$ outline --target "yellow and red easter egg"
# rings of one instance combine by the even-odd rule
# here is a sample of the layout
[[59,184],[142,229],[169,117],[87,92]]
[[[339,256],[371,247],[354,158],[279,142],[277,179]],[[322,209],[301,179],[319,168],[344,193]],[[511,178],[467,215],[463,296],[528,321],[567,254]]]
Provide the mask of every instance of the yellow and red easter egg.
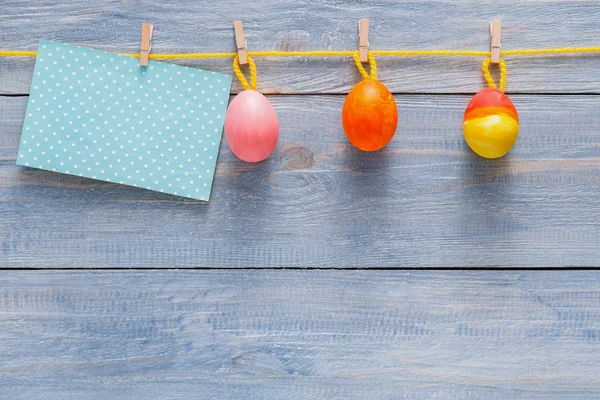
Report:
[[477,154],[482,157],[491,159],[501,157],[508,153],[514,145],[518,137],[519,121],[517,112],[511,100],[500,90],[492,88],[487,88],[476,94],[469,103],[465,111],[463,123],[464,136],[469,147]]
[[352,88],[345,101],[342,112],[342,124],[347,137],[354,146],[363,151],[376,151],[386,146],[395,134],[398,120],[398,113],[395,101],[389,90],[379,81],[372,79],[365,79]]

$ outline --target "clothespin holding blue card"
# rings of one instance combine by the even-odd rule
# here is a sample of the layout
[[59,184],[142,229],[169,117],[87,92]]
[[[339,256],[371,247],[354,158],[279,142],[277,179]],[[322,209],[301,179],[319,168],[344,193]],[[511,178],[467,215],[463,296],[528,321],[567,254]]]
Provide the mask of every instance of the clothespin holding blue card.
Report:
[[[149,45],[151,30],[145,27],[144,41],[139,64],[137,58],[78,46],[44,40],[40,41],[31,86],[30,94],[17,161],[19,165],[142,188],[207,201],[210,195],[231,85],[231,77],[218,73],[159,62],[148,63]],[[145,62],[149,66],[137,67]]]
[[142,26],[141,50],[140,53],[140,66],[147,66],[148,64],[149,54],[151,50],[151,43],[153,31],[153,25],[148,23],[143,23]]

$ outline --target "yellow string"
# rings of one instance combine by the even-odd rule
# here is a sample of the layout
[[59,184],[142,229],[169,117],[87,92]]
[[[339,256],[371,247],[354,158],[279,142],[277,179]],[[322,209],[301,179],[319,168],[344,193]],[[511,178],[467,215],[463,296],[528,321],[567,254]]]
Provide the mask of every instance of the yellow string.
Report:
[[[482,66],[482,70],[486,81],[491,88],[496,88],[496,86],[490,72],[489,68],[491,61],[491,57],[484,60]],[[500,59],[499,63],[500,73],[500,77],[499,88],[498,88],[501,92],[505,92],[506,80],[506,74],[507,70],[506,65],[503,59]]]
[[363,66],[360,60],[359,53],[357,50],[353,55],[354,61],[360,73],[364,79],[372,78],[371,79],[377,80],[377,69],[376,62],[373,55],[369,51],[368,56],[368,60],[370,68],[370,77],[369,75]]
[[[368,52],[375,56],[456,56],[479,57],[490,57],[490,51],[450,50],[372,50]],[[353,56],[357,51],[254,51],[247,54],[256,57],[334,57]],[[502,50],[502,55],[528,55],[551,54],[580,53],[600,53],[600,47],[584,47],[582,48],[560,48],[538,49],[506,50]],[[213,58],[227,58],[236,56],[235,52],[217,53],[151,53],[148,58],[155,59],[196,58],[204,59]],[[37,51],[8,50],[0,50],[0,56],[15,57],[36,57]],[[139,54],[131,53],[123,54],[124,56],[139,57]]]
[[593,53],[600,52],[600,47],[586,47],[582,48],[564,48],[542,49],[534,49],[512,50],[503,50],[501,55],[524,55],[547,54],[552,54],[575,53]]
[[250,72],[250,85],[247,81],[240,68],[238,60],[238,55],[236,54],[233,61],[233,69],[237,77],[245,90],[256,90],[257,84],[257,71],[256,66],[254,62],[249,55],[247,56]]
[[252,56],[261,57],[293,57],[300,56],[298,57],[309,56],[317,57],[342,56],[353,56],[356,51],[252,51],[247,53]]
[[490,53],[489,51],[480,51],[458,50],[374,50],[368,52],[380,56],[459,56],[480,57],[484,56],[489,57]]
[[33,57],[37,56],[37,52],[33,51],[10,51],[0,50],[0,56],[24,57]]

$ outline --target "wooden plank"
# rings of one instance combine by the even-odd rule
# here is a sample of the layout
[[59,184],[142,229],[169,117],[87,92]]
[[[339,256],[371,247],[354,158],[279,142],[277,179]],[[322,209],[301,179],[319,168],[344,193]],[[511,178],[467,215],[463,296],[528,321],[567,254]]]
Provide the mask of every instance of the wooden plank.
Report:
[[[489,20],[501,17],[503,24],[502,47],[508,49],[598,46],[598,19],[600,4],[596,1],[540,0],[515,2],[510,0],[483,2],[469,0],[451,1],[380,1],[371,3],[306,1],[299,5],[295,0],[265,0],[256,5],[217,1],[210,2],[189,0],[165,3],[150,0],[130,2],[115,0],[96,2],[76,0],[68,2],[33,2],[13,1],[6,4],[0,17],[0,48],[35,50],[39,39],[45,38],[121,52],[138,52],[141,22],[155,23],[153,52],[208,52],[235,51],[232,21],[243,18],[249,50],[357,50],[357,21],[361,18],[371,18],[370,44],[372,49],[450,49],[489,50]],[[484,87],[479,58],[428,58],[379,58],[379,76],[394,93],[415,92],[473,93]],[[507,57],[509,71],[508,90],[512,92],[538,93],[557,92],[600,92],[600,76],[597,72],[598,56],[570,56]],[[317,59],[257,59],[260,89],[269,93],[345,93],[360,79],[351,59]],[[33,59],[0,58],[0,92],[5,93],[28,93],[33,66]],[[180,64],[231,73],[231,60],[175,60]]]
[[600,324],[600,294],[595,271],[502,272],[428,271],[254,271],[120,271],[116,272],[48,271],[0,271],[0,385],[4,399],[60,398],[108,398],[179,399],[184,398],[395,399],[399,398],[426,399],[598,398],[600,394],[599,352]]
[[273,156],[259,164],[242,163],[222,144],[211,202],[207,204],[139,189],[20,167],[15,162],[26,98],[0,98],[0,117],[4,125],[0,141],[0,265],[13,268],[212,267],[322,267],[326,268],[411,267],[600,267],[600,135],[599,98],[595,96],[512,96],[521,117],[521,137],[510,156],[497,160],[483,160],[470,152],[462,139],[461,121],[469,96],[396,96],[400,121],[397,135],[386,149],[377,153],[363,153],[349,146],[339,122],[344,96],[270,96],[281,122],[280,142]]

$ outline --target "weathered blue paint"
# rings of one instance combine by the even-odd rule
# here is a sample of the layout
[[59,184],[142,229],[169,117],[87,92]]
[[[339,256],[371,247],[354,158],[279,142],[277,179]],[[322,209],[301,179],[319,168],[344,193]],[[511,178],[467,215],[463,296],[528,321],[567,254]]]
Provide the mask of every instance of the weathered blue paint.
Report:
[[[281,122],[281,141],[273,157],[255,166],[241,163],[222,145],[212,203],[203,204],[131,188],[15,167],[26,97],[0,97],[0,268],[229,267],[227,271],[0,271],[0,398],[161,398],[426,399],[599,398],[598,338],[599,290],[597,271],[288,271],[289,267],[361,268],[378,267],[439,268],[598,267],[600,262],[600,137],[599,96],[574,96],[600,93],[597,56],[538,57],[508,57],[508,90],[521,116],[521,136],[509,158],[485,161],[471,154],[460,136],[462,113],[471,95],[484,87],[479,58],[378,58],[379,77],[396,95],[400,115],[398,135],[384,151],[370,155],[351,148],[343,134],[339,117],[344,94],[360,79],[350,59],[258,59],[259,87],[274,104]],[[138,52],[141,22],[155,23],[154,52],[232,51],[232,21],[242,17],[250,49],[355,49],[358,18],[371,17],[371,47],[381,49],[488,49],[487,21],[503,18],[503,49],[598,45],[599,2],[379,1],[375,3],[269,0],[253,4],[230,1],[75,1],[69,3],[12,1],[1,5],[0,48],[34,49],[40,37],[125,52]],[[27,95],[33,67],[32,59],[0,58],[0,93]],[[231,60],[172,60],[180,64],[231,73]],[[234,270],[239,268],[271,267],[283,270]]]
[[35,271],[0,271],[0,397],[8,399],[56,398],[141,398],[164,399],[197,398],[385,399],[412,398],[418,399],[597,398],[600,394],[598,367],[600,319],[597,271],[500,272],[432,271],[243,271]]
[[0,144],[5,161],[0,170],[1,254],[4,265],[17,268],[31,266],[56,268],[167,267],[251,268],[256,267],[411,267],[531,267],[600,266],[600,146],[599,98],[595,96],[512,96],[521,117],[521,135],[510,156],[497,160],[483,160],[470,152],[462,137],[461,120],[469,96],[396,96],[399,112],[399,130],[389,146],[377,153],[362,153],[348,143],[340,124],[341,96],[269,96],[280,117],[281,140],[274,154],[264,162],[250,165],[237,160],[223,142],[210,204],[204,204],[157,193],[86,179],[21,168],[14,165],[25,98],[4,98],[0,103],[8,122]]
[[[357,21],[361,18],[370,18],[370,46],[375,49],[458,49],[489,50],[489,21],[497,17],[503,20],[502,49],[599,46],[598,19],[600,3],[590,0],[576,2],[539,0],[522,2],[507,0],[480,2],[474,0],[436,1],[379,0],[366,3],[347,0],[332,1],[310,0],[299,3],[294,0],[265,0],[241,2],[237,0],[208,1],[184,0],[163,3],[153,0],[109,0],[99,1],[74,0],[67,2],[10,1],[2,5],[2,28],[0,32],[0,48],[35,50],[40,38],[85,45],[118,52],[139,52],[142,22],[151,22],[155,25],[152,52],[211,52],[234,51],[233,20],[242,19],[249,50],[339,50],[358,49]],[[480,58],[407,57],[378,57],[379,77],[393,93],[475,93],[484,86]],[[261,58],[256,60],[259,74],[259,89],[268,93],[346,93],[361,78],[350,58],[310,59]],[[577,92],[600,93],[600,83],[597,76],[597,56],[551,56],[506,57],[509,73],[508,92],[536,93]],[[0,58],[1,82],[0,93],[28,93],[33,63],[31,59]],[[231,73],[231,59],[196,60],[184,59],[170,62]],[[242,87],[235,81],[234,90]]]

